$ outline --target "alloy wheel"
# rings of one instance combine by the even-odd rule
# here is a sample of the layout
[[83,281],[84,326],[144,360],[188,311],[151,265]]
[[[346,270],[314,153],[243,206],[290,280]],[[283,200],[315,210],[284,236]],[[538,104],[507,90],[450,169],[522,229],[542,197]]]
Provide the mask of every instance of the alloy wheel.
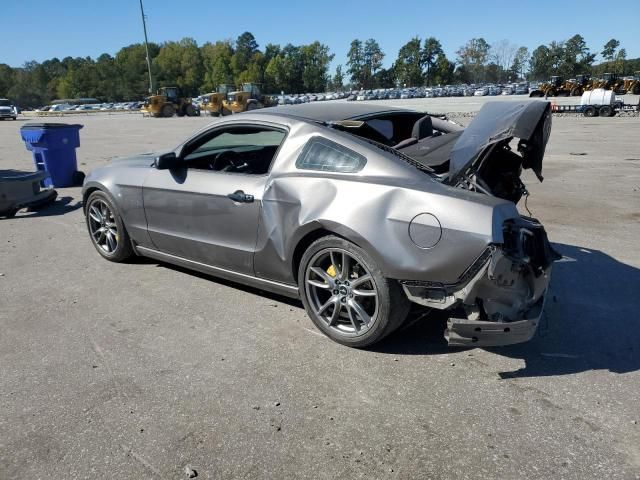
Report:
[[95,244],[102,249],[105,253],[110,255],[114,253],[118,246],[119,237],[118,230],[114,215],[109,205],[101,199],[97,199],[90,204],[88,209],[89,227],[91,236]]
[[371,274],[365,266],[351,254],[345,250],[337,248],[329,248],[319,252],[309,261],[305,274],[305,288],[307,298],[314,313],[331,329],[342,336],[359,336],[371,329],[377,321],[379,302],[378,289]]

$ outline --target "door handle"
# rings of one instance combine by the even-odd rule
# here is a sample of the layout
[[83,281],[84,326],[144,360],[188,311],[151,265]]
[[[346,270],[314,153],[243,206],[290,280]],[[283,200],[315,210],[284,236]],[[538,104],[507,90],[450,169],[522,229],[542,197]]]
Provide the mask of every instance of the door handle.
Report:
[[234,192],[227,195],[227,197],[235,202],[242,203],[252,203],[254,200],[254,196],[249,194],[245,194],[242,190],[238,190]]

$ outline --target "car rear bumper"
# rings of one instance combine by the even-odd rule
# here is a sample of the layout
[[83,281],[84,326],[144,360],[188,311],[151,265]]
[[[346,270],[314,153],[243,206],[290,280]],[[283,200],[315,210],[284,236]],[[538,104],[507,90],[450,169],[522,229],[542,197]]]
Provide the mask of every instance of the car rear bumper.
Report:
[[427,307],[450,312],[446,337],[450,345],[462,346],[491,346],[515,344],[528,341],[534,335],[543,311],[546,293],[549,286],[553,262],[561,257],[550,245],[543,227],[536,220],[524,217],[505,226],[505,243],[490,245],[467,269],[455,283],[451,284],[423,281],[400,281],[410,301]]
[[501,346],[527,342],[533,337],[537,329],[544,310],[546,295],[543,295],[525,314],[522,319],[509,322],[502,322],[482,321],[451,317],[448,321],[445,337],[450,346],[469,346],[478,347]]

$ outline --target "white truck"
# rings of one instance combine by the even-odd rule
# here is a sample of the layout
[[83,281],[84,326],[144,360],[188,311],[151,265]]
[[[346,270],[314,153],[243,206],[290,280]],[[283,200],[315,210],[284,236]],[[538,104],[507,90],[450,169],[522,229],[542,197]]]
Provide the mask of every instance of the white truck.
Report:
[[17,120],[18,111],[17,107],[12,104],[11,101],[5,98],[0,98],[0,120],[4,120],[6,118],[10,118],[14,120]]

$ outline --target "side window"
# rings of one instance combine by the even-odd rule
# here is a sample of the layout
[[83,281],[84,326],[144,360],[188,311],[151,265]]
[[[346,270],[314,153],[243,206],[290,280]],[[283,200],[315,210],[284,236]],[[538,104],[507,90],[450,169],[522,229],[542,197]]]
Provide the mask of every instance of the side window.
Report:
[[237,126],[215,131],[209,136],[205,136],[192,145],[188,146],[183,158],[187,168],[231,173],[254,174],[259,175],[268,173],[273,158],[287,134],[282,130],[261,127],[243,126]]
[[366,163],[366,158],[359,154],[330,140],[320,137],[313,137],[308,141],[296,162],[296,167],[300,169],[347,173],[354,173],[360,171]]

